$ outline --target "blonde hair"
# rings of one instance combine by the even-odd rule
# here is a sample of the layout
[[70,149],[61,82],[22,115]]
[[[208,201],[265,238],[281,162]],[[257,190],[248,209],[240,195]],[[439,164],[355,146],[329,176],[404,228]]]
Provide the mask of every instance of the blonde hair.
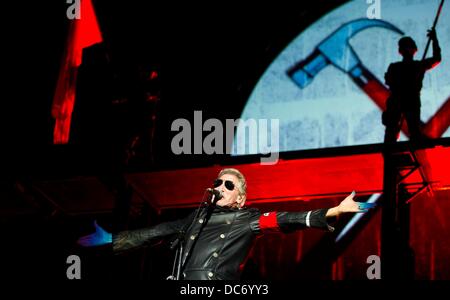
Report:
[[224,175],[227,174],[233,175],[237,177],[239,183],[237,187],[238,187],[239,193],[241,196],[246,197],[247,188],[245,176],[238,170],[233,168],[225,168],[220,171],[218,177],[219,178]]

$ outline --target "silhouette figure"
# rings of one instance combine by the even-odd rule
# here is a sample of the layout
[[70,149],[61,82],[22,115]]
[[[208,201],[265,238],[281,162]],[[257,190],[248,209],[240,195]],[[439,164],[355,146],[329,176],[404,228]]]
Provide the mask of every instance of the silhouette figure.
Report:
[[421,132],[420,125],[420,112],[421,104],[420,93],[425,72],[438,65],[441,60],[441,52],[435,30],[428,30],[428,37],[433,41],[433,57],[425,59],[420,61],[414,60],[414,56],[417,51],[417,47],[415,41],[410,37],[406,36],[401,38],[398,43],[399,48],[399,52],[403,57],[403,61],[392,63],[385,74],[385,83],[389,86],[391,94],[387,100],[387,107],[382,116],[382,121],[386,128],[384,140],[385,143],[394,143],[398,138],[403,119],[404,117],[407,123],[411,141],[418,141],[424,138]]

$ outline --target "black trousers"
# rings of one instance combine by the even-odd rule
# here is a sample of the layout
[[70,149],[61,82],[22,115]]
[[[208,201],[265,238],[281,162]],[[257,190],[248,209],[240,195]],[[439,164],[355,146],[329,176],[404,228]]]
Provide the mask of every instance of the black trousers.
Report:
[[404,102],[400,103],[397,99],[392,98],[388,98],[387,103],[387,107],[386,111],[382,114],[382,122],[386,127],[384,139],[384,143],[393,143],[397,141],[399,133],[400,132],[403,120],[406,119],[411,141],[416,141],[422,138],[422,135],[420,127],[421,123],[420,118],[420,100],[415,99],[411,101],[412,105],[408,103]]

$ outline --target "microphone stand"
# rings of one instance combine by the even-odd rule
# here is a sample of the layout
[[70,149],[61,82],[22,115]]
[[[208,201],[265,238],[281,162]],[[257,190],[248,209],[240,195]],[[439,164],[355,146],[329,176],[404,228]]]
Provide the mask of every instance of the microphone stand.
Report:
[[[173,267],[171,275],[167,277],[167,280],[180,280],[180,274],[181,270],[182,258],[184,248],[183,245],[183,241],[180,241],[180,237],[178,237],[171,243],[173,244],[169,247],[173,250],[173,248],[177,247],[175,254]],[[179,247],[176,246],[180,245],[179,246]]]
[[[183,266],[183,258],[186,254],[184,252],[184,246],[185,236],[188,231],[202,214],[199,212],[203,212],[204,209],[207,209],[207,211],[204,222],[203,222],[198,234],[198,237],[209,219],[215,205],[217,201],[215,201],[216,195],[212,193],[211,204],[209,205],[205,205],[202,210],[202,204],[208,204],[202,201],[197,209],[197,212],[191,223],[186,223],[184,227],[176,237],[171,243],[170,248],[172,250],[177,248],[175,254],[173,266],[172,270],[172,274],[165,279],[169,280],[180,280],[181,271]],[[198,238],[197,238],[191,248],[193,249]],[[186,257],[190,255],[190,252]]]

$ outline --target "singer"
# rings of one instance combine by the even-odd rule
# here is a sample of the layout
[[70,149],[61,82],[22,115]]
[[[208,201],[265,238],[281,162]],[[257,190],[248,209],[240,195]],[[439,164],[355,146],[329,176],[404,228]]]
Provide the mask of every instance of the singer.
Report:
[[[369,207],[353,200],[354,192],[345,198],[338,206],[334,207],[302,212],[279,212],[261,213],[258,209],[246,207],[246,181],[242,173],[236,169],[228,168],[221,170],[213,184],[213,189],[207,189],[212,198],[211,203],[204,209],[199,208],[186,218],[172,222],[162,223],[152,227],[135,230],[123,231],[113,235],[112,240],[113,252],[118,253],[144,245],[153,239],[178,234],[184,250],[179,263],[180,271],[180,279],[191,280],[231,280],[240,278],[240,264],[244,261],[250,250],[255,237],[269,231],[277,231],[286,232],[308,228],[317,228],[329,231],[335,230],[327,222],[328,218],[336,217],[343,213],[356,212],[365,212]],[[92,246],[95,239],[96,233],[78,239],[79,244],[86,246]]]

